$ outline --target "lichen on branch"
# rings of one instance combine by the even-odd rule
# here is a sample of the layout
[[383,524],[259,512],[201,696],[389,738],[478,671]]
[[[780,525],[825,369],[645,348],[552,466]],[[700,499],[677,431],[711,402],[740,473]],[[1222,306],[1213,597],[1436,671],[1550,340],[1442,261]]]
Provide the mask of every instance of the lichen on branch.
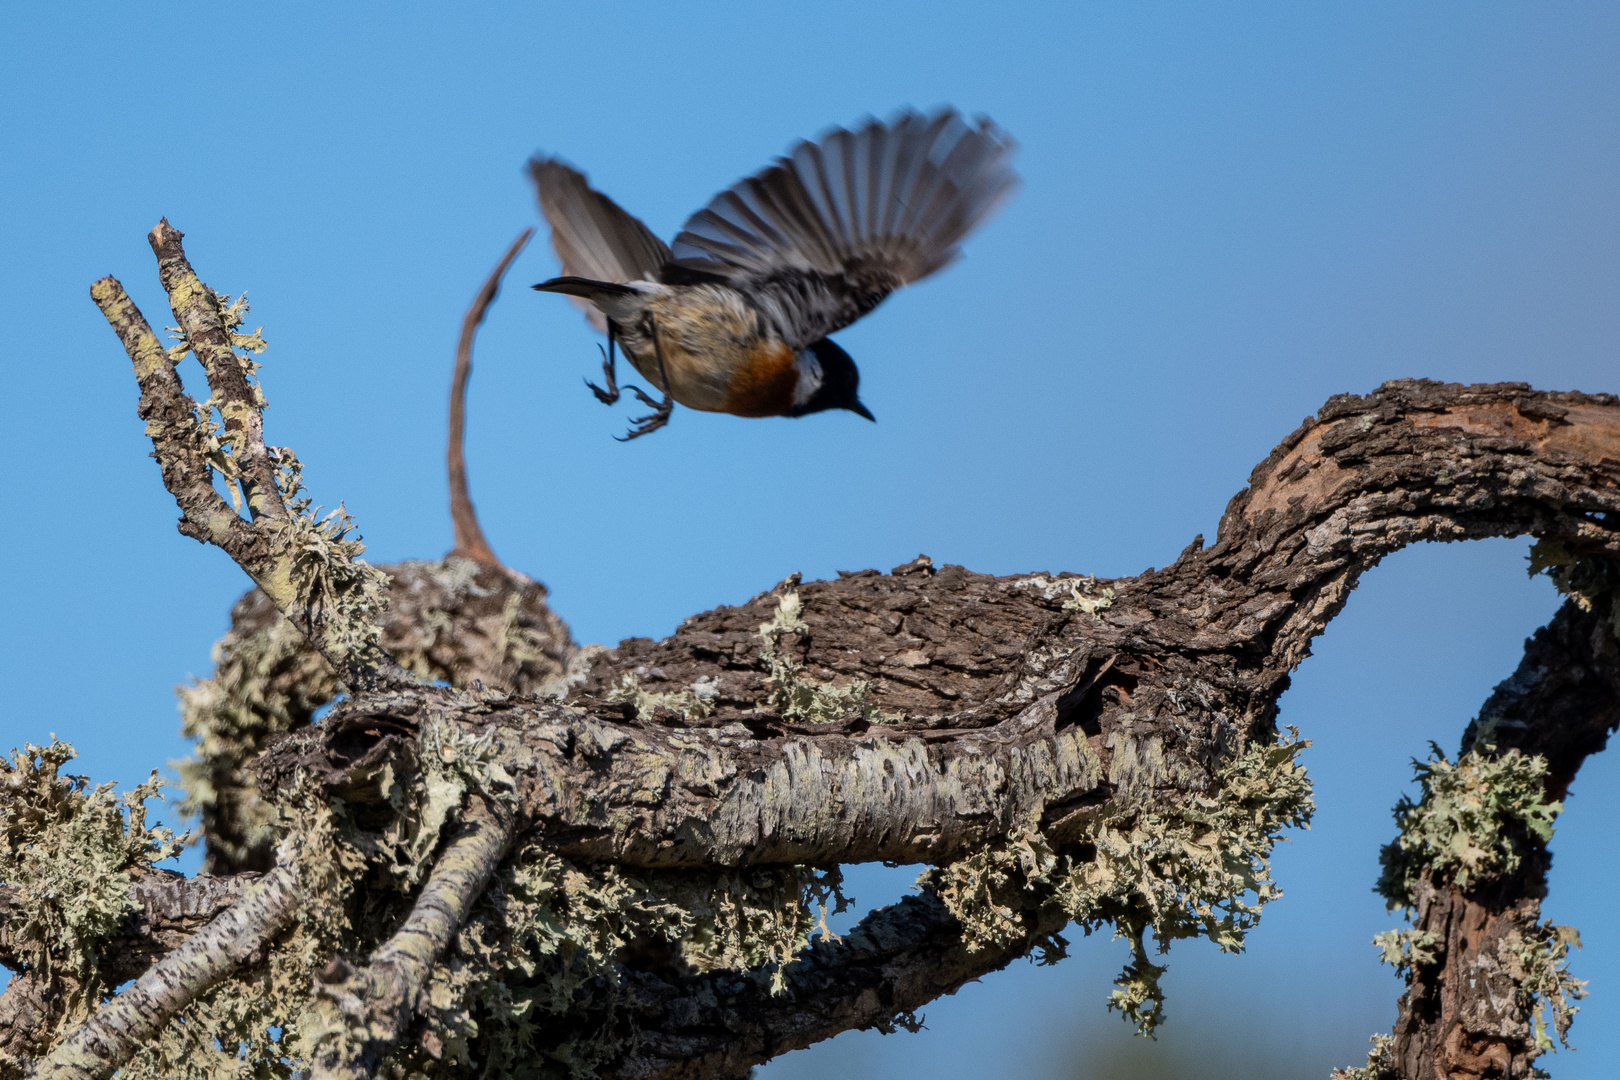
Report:
[[[165,785],[156,775],[119,795],[110,783],[91,788],[87,778],[61,774],[61,768],[76,755],[71,746],[54,740],[47,746],[28,745],[0,759],[0,878],[7,890],[8,916],[0,930],[0,959],[21,977],[31,977],[57,1000],[51,1023],[39,1035],[44,1044],[85,1019],[110,989],[101,975],[99,953],[138,906],[130,894],[133,879],[151,867],[178,854],[184,842],[165,827],[146,824],[146,805]],[[0,1059],[0,1075],[15,1076],[22,1063]]]
[[1463,889],[1518,871],[1526,842],[1532,837],[1544,845],[1550,838],[1562,804],[1545,798],[1546,758],[1512,749],[1499,756],[1472,750],[1453,763],[1434,745],[1429,760],[1412,762],[1421,793],[1416,802],[1403,795],[1394,810],[1399,835],[1381,851],[1382,872],[1377,887],[1391,909],[1413,907],[1419,878],[1425,870],[1446,875]]
[[1038,831],[1025,830],[968,858],[925,873],[923,879],[962,922],[969,949],[1025,936],[1033,913],[1054,906],[1089,933],[1105,925],[1132,943],[1133,957],[1109,1002],[1148,1036],[1163,1022],[1163,996],[1157,982],[1165,969],[1148,960],[1143,936],[1151,934],[1162,954],[1174,940],[1202,936],[1228,952],[1241,951],[1247,932],[1257,924],[1263,906],[1282,895],[1270,876],[1269,856],[1284,829],[1307,827],[1314,808],[1310,782],[1297,757],[1308,744],[1291,728],[1288,737],[1271,744],[1256,743],[1218,769],[1215,792],[1189,797],[1182,807],[1123,807],[1098,815],[1074,849],[1059,854]]

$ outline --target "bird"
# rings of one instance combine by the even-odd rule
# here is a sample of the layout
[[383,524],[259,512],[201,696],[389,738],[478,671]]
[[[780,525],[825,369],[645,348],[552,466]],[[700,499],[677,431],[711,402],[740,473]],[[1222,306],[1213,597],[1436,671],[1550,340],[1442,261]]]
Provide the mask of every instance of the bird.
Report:
[[961,242],[1015,189],[1014,141],[985,117],[968,121],[953,107],[925,113],[905,108],[885,123],[871,117],[851,130],[834,126],[813,141],[800,141],[773,164],[724,190],[689,218],[671,245],[588,183],[586,175],[557,157],[533,157],[528,167],[563,273],[532,288],[570,297],[608,340],[601,357],[605,387],[586,381],[598,399],[609,406],[619,401],[615,345],[664,397],[658,401],[634,384],[625,387],[654,412],[635,419],[623,442],[665,427],[676,405],[745,417],[802,416],[839,408],[876,420],[859,397],[859,371],[852,357],[828,336],[868,314],[896,289],[936,273],[959,257]]

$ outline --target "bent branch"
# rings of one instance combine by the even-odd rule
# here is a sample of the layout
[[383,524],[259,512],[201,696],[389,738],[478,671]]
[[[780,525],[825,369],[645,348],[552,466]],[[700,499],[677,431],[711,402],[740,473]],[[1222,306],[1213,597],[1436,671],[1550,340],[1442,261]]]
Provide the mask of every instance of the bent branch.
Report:
[[536,231],[529,227],[515,240],[481,288],[464,318],[457,350],[450,397],[447,461],[451,513],[455,539],[452,554],[495,567],[502,565],[491,549],[481,529],[469,493],[464,459],[465,395],[471,372],[472,348],[476,333],[498,291],[507,269]]

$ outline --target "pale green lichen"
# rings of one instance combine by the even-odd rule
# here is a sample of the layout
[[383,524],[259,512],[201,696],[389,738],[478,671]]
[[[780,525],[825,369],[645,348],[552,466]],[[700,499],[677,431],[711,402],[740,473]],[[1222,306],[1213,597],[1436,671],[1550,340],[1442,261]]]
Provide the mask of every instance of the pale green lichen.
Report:
[[1334,1070],[1329,1080],[1398,1080],[1399,1075],[1396,1069],[1393,1055],[1394,1047],[1394,1039],[1388,1035],[1379,1034],[1369,1037],[1374,1049],[1369,1051],[1366,1066]]
[[609,701],[623,701],[631,703],[639,719],[649,720],[661,709],[673,712],[689,720],[705,718],[713,714],[719,691],[718,681],[712,676],[698,678],[690,687],[668,692],[650,692],[644,689],[638,676],[627,672],[609,690],[606,696]]
[[[222,399],[216,390],[207,401],[193,404],[194,425],[193,432],[199,451],[225,484],[236,511],[240,513],[244,501],[241,486],[242,471],[235,455],[241,448],[231,446],[221,416]],[[261,354],[267,346],[260,327],[249,334],[238,333],[250,308],[245,292],[234,303],[229,296],[200,288],[205,303],[213,307],[236,359],[253,394],[253,404],[262,410],[267,405],[255,378],[259,365],[249,354]],[[170,365],[179,364],[192,349],[183,332],[178,327],[168,327],[171,336],[181,342],[166,351]],[[147,434],[154,434],[149,422]]]
[[[194,1000],[119,1072],[127,1080],[283,1080],[306,1072],[314,1033],[319,1031],[311,974],[335,955],[352,955],[398,918],[406,897],[380,888],[371,893],[368,919],[355,919],[355,885],[367,871],[384,869],[369,864],[361,846],[353,843],[355,831],[307,784],[290,794],[289,849],[283,853],[286,862],[297,867],[303,898],[294,925],[270,946],[263,961],[241,968]],[[357,923],[370,928],[365,935]]]
[[804,666],[781,649],[781,641],[786,635],[808,633],[808,627],[801,618],[802,601],[794,587],[797,583],[796,574],[779,597],[778,608],[769,622],[761,624],[757,632],[762,641],[761,658],[768,666],[766,699],[757,711],[772,713],[793,723],[822,724],[843,722],[854,716],[869,724],[895,723],[902,717],[884,711],[868,699],[873,685],[868,681],[857,679],[840,686],[804,677]]
[[1499,941],[1498,953],[1517,985],[1520,1005],[1531,1018],[1536,1046],[1543,1052],[1557,1051],[1552,1035],[1566,1048],[1572,1048],[1566,1037],[1576,1013],[1581,1010],[1571,1003],[1586,996],[1586,981],[1573,978],[1568,969],[1570,951],[1581,947],[1579,934],[1573,927],[1556,925],[1549,921],[1535,927],[1529,936],[1514,931]]
[[1309,779],[1296,758],[1307,745],[1291,728],[1289,737],[1274,744],[1256,744],[1218,769],[1214,794],[1190,796],[1174,815],[1127,807],[1111,808],[1088,825],[1085,844],[1074,854],[1056,852],[1036,829],[1015,830],[1006,840],[950,865],[927,872],[920,882],[934,889],[962,924],[968,949],[1015,944],[1029,936],[1029,914],[1055,907],[1089,933],[1107,924],[1132,943],[1133,957],[1109,1003],[1147,1035],[1164,1019],[1158,980],[1164,968],[1148,961],[1144,936],[1150,932],[1162,953],[1174,939],[1203,936],[1230,953],[1240,951],[1263,906],[1281,895],[1270,876],[1269,856],[1285,828],[1306,827],[1314,807]]
[[165,786],[156,774],[119,796],[109,784],[91,788],[86,778],[60,774],[60,768],[76,754],[70,745],[53,740],[49,746],[28,745],[0,760],[0,879],[11,892],[11,912],[3,929],[7,946],[19,970],[40,975],[66,1006],[56,1017],[51,1037],[84,1019],[106,991],[99,974],[98,951],[137,907],[130,896],[131,876],[176,855],[186,841],[162,826],[147,826],[145,804]]
[[338,694],[337,682],[325,662],[309,645],[301,633],[279,617],[264,628],[247,633],[233,629],[213,647],[214,670],[211,677],[178,689],[183,734],[197,743],[194,757],[176,764],[186,795],[180,806],[186,814],[200,818],[209,841],[210,856],[226,867],[240,865],[272,847],[279,835],[276,809],[261,799],[245,765],[276,736],[308,723],[313,712]]
[[[1528,558],[1528,572],[1532,577],[1540,574],[1549,577],[1560,592],[1574,600],[1583,611],[1592,612],[1614,594],[1620,583],[1620,567],[1605,557],[1577,553],[1558,540],[1543,537],[1532,546]],[[1611,630],[1620,636],[1620,605],[1610,612]]]
[[1497,757],[1472,750],[1453,764],[1434,746],[1429,761],[1412,763],[1422,793],[1416,803],[1404,795],[1393,810],[1400,834],[1381,853],[1382,874],[1376,887],[1391,909],[1414,907],[1415,891],[1425,867],[1435,874],[1446,873],[1461,888],[1514,873],[1522,861],[1524,845],[1530,836],[1548,842],[1562,804],[1545,798],[1546,759],[1538,755],[1523,755],[1515,748]]
[[[421,1038],[396,1052],[386,1069],[392,1077],[465,1078],[470,1067],[481,1076],[587,1077],[635,1044],[635,1032],[624,1008],[623,964],[641,964],[649,953],[681,973],[739,970],[777,991],[784,987],[782,971],[824,925],[827,904],[842,906],[837,872],[789,866],[708,872],[642,871],[569,863],[532,840],[510,855],[429,980],[427,991],[434,1008]],[[329,805],[311,788],[293,792],[291,817],[282,825],[299,849],[290,855],[309,903],[292,930],[273,946],[265,963],[238,972],[187,1008],[124,1072],[130,1078],[189,1080],[281,1080],[304,1071],[315,1044],[341,1023],[324,1000],[313,996],[310,975],[335,954],[361,961],[396,928],[468,791],[513,798],[512,778],[501,768],[493,731],[479,736],[449,725],[429,723],[420,742],[419,767],[403,777],[386,770],[375,779],[392,815],[365,828],[343,804]]]
[[298,606],[318,618],[328,654],[357,656],[375,648],[381,633],[379,619],[386,603],[387,574],[358,557],[366,550],[360,538],[349,536],[355,526],[341,505],[323,516],[304,491],[301,463],[287,449],[273,449],[277,464],[276,482],[289,515],[274,524],[270,549],[280,565],[284,565]]
[[1070,579],[1071,597],[1062,604],[1064,610],[1077,610],[1101,619],[1100,612],[1111,608],[1115,598],[1115,590],[1111,587],[1104,587],[1098,592],[1092,593],[1096,586],[1096,578],[1091,576]]
[[1399,975],[1408,976],[1417,968],[1433,965],[1439,959],[1435,948],[1441,940],[1439,935],[1430,931],[1407,928],[1397,928],[1375,935],[1371,942],[1379,948],[1381,962],[1394,968]]

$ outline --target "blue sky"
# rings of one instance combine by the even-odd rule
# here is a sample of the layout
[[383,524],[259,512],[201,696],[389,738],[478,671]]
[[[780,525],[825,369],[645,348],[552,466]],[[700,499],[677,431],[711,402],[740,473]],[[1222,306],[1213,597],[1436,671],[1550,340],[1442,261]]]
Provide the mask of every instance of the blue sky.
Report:
[[[1404,376],[1620,391],[1620,8],[1605,4],[969,4],[370,4],[14,6],[0,35],[0,301],[10,344],[0,422],[7,557],[0,564],[0,743],[68,737],[94,779],[131,782],[182,754],[171,687],[207,666],[243,577],[221,554],[180,537],[143,439],[127,364],[85,293],[93,278],[115,272],[155,322],[167,317],[144,235],[162,214],[183,230],[201,276],[223,292],[247,291],[265,331],[269,436],[299,451],[318,501],[347,503],[379,560],[438,556],[451,544],[442,471],[445,390],[460,314],[506,243],[536,217],[521,165],[535,150],[562,154],[666,238],[714,192],[827,125],[939,102],[991,116],[1019,140],[1023,188],[954,266],[838,336],[859,363],[876,426],[848,414],[752,422],[679,410],[667,431],[619,445],[626,409],[598,406],[580,382],[597,368],[592,334],[566,302],[521,288],[556,271],[543,242],[521,256],[478,344],[468,448],[474,494],[493,545],[508,563],[545,581],[582,642],[667,634],[686,614],[745,599],[788,574],[893,566],[919,553],[986,572],[1071,570],[1118,576],[1165,563],[1215,521],[1256,461],[1329,396]],[[1522,542],[1409,550],[1376,569],[1300,671],[1282,711],[1310,737],[1318,823],[1276,859],[1286,898],[1270,910],[1243,958],[1182,946],[1170,954],[1170,1025],[1150,1055],[1249,1076],[1317,1075],[1360,1059],[1366,1034],[1388,1028],[1398,987],[1366,941],[1393,923],[1370,890],[1393,804],[1430,737],[1448,747],[1557,601],[1547,584],[1524,579]],[[1126,1030],[1101,1007],[1123,946],[1093,939],[1057,969],[1014,968],[931,1008],[921,1036],[853,1035],[772,1065],[764,1076],[944,1077],[1128,1075]],[[1550,916],[1581,928],[1592,992],[1557,1077],[1606,1077],[1620,1051],[1620,921],[1612,830],[1620,768],[1600,758],[1581,776],[1558,836]],[[902,874],[861,876],[862,900],[885,900]]]

